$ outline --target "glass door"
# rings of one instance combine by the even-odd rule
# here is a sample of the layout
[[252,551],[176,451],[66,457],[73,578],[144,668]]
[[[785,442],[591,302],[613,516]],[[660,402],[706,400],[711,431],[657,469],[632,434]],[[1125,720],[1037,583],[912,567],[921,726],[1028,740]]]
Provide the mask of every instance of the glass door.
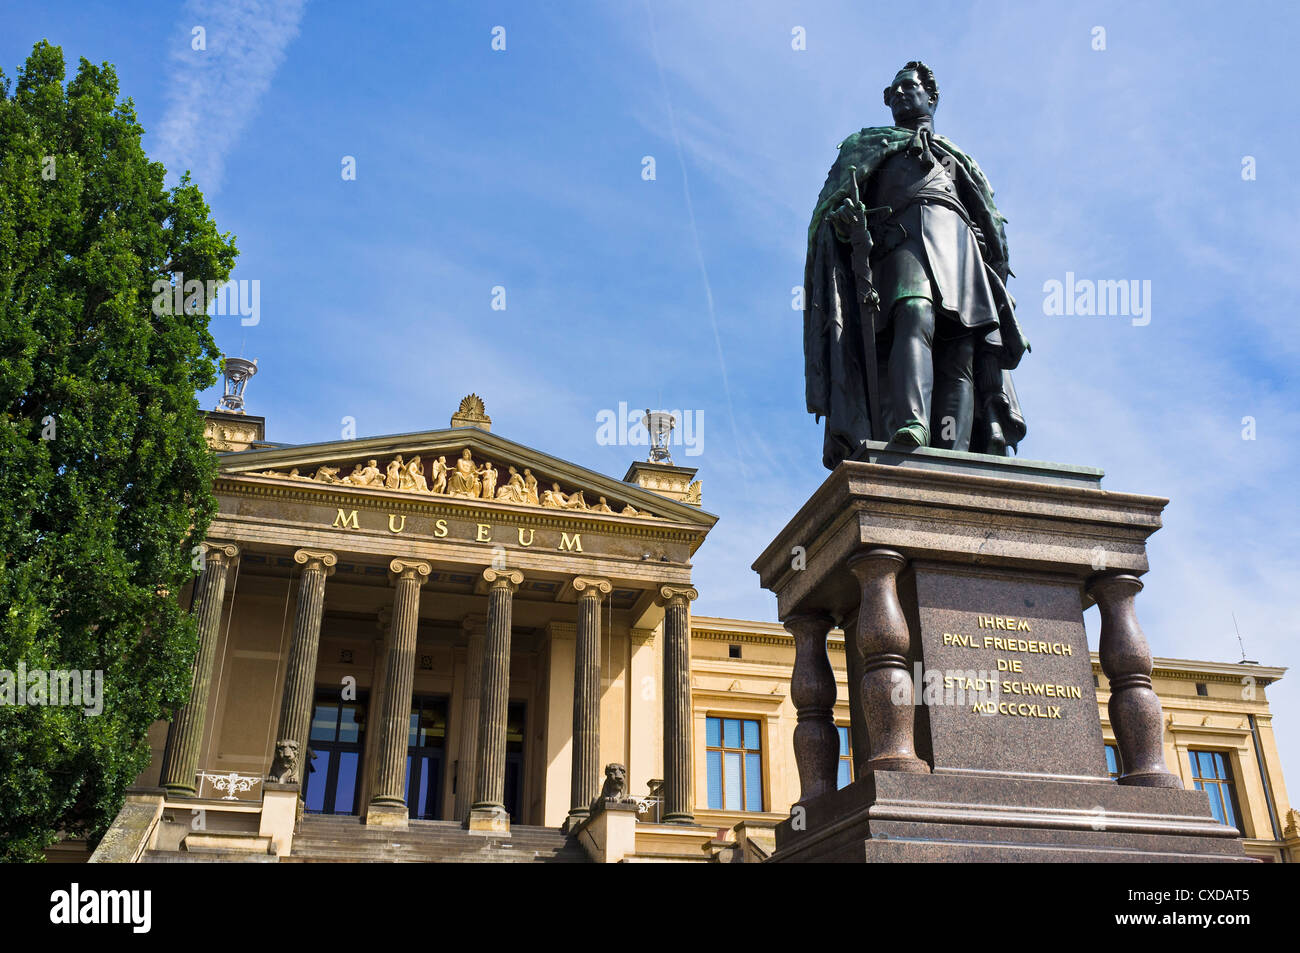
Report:
[[442,819],[443,774],[445,759],[449,700],[444,696],[415,696],[412,701],[408,742],[407,773],[407,802],[410,817],[420,819]]
[[525,725],[525,702],[510,702],[508,706],[506,756],[503,803],[513,823],[520,823],[520,815],[522,800]]
[[308,763],[304,792],[305,810],[312,813],[357,814],[363,760],[366,699],[363,694],[357,701],[340,701],[336,689],[316,694],[308,745],[316,756]]

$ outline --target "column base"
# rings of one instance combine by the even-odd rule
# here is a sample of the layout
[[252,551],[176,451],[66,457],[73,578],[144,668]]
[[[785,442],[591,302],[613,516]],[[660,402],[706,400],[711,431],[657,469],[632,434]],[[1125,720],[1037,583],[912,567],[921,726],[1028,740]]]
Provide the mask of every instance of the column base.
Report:
[[402,829],[406,829],[409,825],[409,812],[407,806],[402,803],[370,802],[363,820],[364,825]]
[[931,768],[927,762],[917,757],[882,757],[868,761],[866,771],[896,771],[912,773],[931,773]]
[[667,824],[695,825],[696,821],[693,814],[683,813],[665,814],[661,822]]
[[185,798],[193,798],[197,796],[197,788],[193,786],[186,787],[182,785],[175,784],[171,785],[163,785],[163,789],[166,793],[168,797]]
[[497,834],[510,835],[510,815],[502,806],[488,805],[482,807],[476,806],[471,809],[464,825],[465,829],[472,833]]
[[1117,783],[1121,785],[1155,788],[1170,788],[1183,789],[1183,783],[1175,776],[1169,772],[1153,771],[1154,772],[1127,774],[1117,779]]

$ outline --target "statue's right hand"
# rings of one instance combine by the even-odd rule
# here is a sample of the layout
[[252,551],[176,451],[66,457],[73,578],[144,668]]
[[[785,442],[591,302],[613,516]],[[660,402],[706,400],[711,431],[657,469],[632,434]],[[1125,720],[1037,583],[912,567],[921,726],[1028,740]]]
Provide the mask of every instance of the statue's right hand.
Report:
[[834,211],[829,216],[839,240],[846,243],[861,239],[867,232],[865,212],[865,205],[847,196],[841,205]]

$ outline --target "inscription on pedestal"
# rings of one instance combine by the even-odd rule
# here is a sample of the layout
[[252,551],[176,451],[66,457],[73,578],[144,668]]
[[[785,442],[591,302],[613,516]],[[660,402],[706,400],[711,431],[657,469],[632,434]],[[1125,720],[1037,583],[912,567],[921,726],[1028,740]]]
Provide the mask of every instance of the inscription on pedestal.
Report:
[[1108,778],[1099,715],[1077,583],[1029,573],[1018,576],[918,564],[914,571],[922,652],[919,676],[915,678],[917,702],[927,705],[935,772],[988,772],[1096,779]]

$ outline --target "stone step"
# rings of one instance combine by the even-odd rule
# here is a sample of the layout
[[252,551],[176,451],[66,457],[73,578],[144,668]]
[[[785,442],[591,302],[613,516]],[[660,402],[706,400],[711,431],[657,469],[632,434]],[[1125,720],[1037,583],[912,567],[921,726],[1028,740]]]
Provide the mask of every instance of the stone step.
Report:
[[515,825],[510,836],[470,833],[453,821],[414,820],[404,829],[365,826],[357,816],[337,815],[306,815],[295,838],[291,856],[283,859],[289,862],[412,862],[447,863],[590,863],[582,847],[557,829],[527,825]]
[[141,863],[276,863],[279,859],[273,854],[265,854],[243,851],[219,851],[207,850],[195,852],[166,850],[148,850],[140,859]]
[[567,846],[564,840],[543,840],[486,841],[480,838],[428,837],[375,837],[355,836],[347,834],[331,835],[313,832],[300,834],[295,838],[295,842],[308,843],[336,843],[342,841],[377,846],[400,844],[425,847],[456,846],[470,849],[487,848],[498,848],[520,850],[559,850]]
[[625,856],[619,863],[710,863],[710,857],[702,855],[698,857],[677,855],[669,853],[643,852]]

